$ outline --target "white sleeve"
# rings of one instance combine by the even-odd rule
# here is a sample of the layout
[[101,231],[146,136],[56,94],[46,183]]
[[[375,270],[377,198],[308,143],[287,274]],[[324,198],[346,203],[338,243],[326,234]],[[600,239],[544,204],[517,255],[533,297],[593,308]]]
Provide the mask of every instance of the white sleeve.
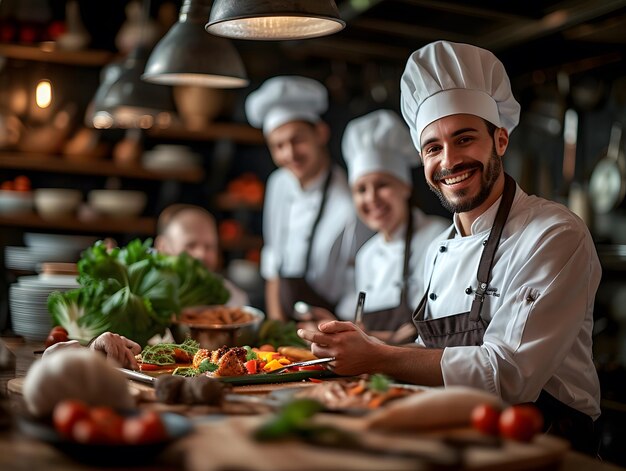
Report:
[[[585,352],[584,338],[591,336],[594,297],[600,280],[601,270],[590,236],[571,224],[562,224],[532,240],[521,238],[517,247],[510,249],[516,251],[517,256],[510,259],[511,263],[507,270],[511,277],[503,301],[495,312],[485,333],[483,346],[451,347],[445,349],[441,362],[445,385],[463,384],[488,390],[497,394],[510,403],[518,403],[536,400],[543,387],[572,351],[580,351],[581,364],[590,360],[591,351]],[[573,349],[575,341],[580,343]]]

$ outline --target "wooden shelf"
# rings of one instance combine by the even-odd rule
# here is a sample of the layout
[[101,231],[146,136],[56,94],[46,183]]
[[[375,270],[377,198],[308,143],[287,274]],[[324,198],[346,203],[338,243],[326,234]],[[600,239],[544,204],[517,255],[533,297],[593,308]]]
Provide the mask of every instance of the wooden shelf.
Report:
[[12,44],[0,44],[0,55],[8,58],[73,65],[100,67],[110,62],[114,57],[114,53],[107,51],[97,50],[66,51],[57,49],[55,43],[51,42],[46,42],[36,46],[32,46]]
[[70,157],[41,154],[19,153],[11,153],[1,152],[0,157],[0,168],[30,170],[60,173],[111,176],[153,180],[171,180],[194,183],[198,183],[204,180],[204,173],[201,169],[156,171],[137,166],[120,166],[109,160],[89,160],[89,157]]
[[263,246],[263,241],[261,237],[253,235],[245,235],[240,238],[231,242],[221,242],[221,249],[225,251],[238,251],[255,249],[259,249]]
[[92,220],[81,220],[77,218],[62,218],[51,220],[44,219],[36,213],[23,213],[12,215],[0,215],[0,226],[4,226],[59,230],[67,230],[79,232],[111,234],[109,233],[133,233],[152,236],[156,233],[156,219],[147,217],[133,218],[100,218]]
[[204,141],[219,140],[223,139],[230,140],[243,144],[258,145],[264,145],[265,141],[261,130],[252,127],[245,124],[233,123],[224,123],[217,122],[207,124],[206,128],[199,130],[190,130],[178,124],[168,128],[152,128],[147,131],[147,135],[153,138],[166,139]]
[[248,211],[261,211],[263,207],[263,202],[255,203],[250,203],[238,198],[236,198],[226,193],[222,193],[215,196],[215,205],[217,209],[224,211],[237,211],[241,210]]

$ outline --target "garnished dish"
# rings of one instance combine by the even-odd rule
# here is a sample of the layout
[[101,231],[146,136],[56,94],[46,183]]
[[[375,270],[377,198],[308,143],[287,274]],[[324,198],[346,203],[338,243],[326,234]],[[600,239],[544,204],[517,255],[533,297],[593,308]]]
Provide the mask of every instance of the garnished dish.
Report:
[[[303,379],[331,374],[323,365],[289,366],[297,362],[317,359],[309,350],[297,347],[280,347],[276,350],[270,345],[254,348],[249,346],[237,347],[224,346],[213,350],[200,348],[198,342],[188,338],[181,344],[160,344],[146,347],[137,357],[141,371],[150,374],[169,374],[188,377],[205,376],[239,382],[280,382]],[[277,369],[282,372],[273,374]],[[233,379],[240,377],[240,381]]]
[[255,315],[245,309],[240,307],[218,306],[210,307],[196,309],[188,309],[183,311],[178,322],[192,326],[236,325],[250,322],[255,320]]
[[312,387],[299,390],[293,394],[298,399],[312,399],[322,403],[327,410],[352,410],[356,411],[377,409],[391,401],[422,392],[422,388],[394,383],[388,378],[383,375],[376,374],[371,376],[354,379],[344,379],[322,382]]

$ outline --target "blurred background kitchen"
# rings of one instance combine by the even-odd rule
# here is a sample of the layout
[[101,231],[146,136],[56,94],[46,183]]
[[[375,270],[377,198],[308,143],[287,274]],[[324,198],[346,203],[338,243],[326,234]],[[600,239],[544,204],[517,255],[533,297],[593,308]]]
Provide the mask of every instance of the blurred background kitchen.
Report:
[[[260,132],[246,124],[242,101],[269,76],[297,74],[319,79],[328,87],[332,101],[326,119],[332,127],[331,149],[335,160],[342,164],[339,145],[346,122],[380,107],[399,111],[399,79],[410,52],[435,39],[469,42],[490,49],[504,62],[523,110],[520,125],[513,135],[504,165],[527,192],[563,202],[585,220],[595,238],[604,272],[596,303],[595,356],[603,387],[603,407],[621,420],[626,413],[625,367],[626,363],[626,139],[622,135],[626,120],[626,0],[557,0],[519,2],[406,0],[336,0],[346,28],[338,33],[314,39],[283,41],[217,40],[199,27],[206,40],[201,46],[175,49],[184,40],[179,37],[168,57],[166,47],[151,49],[180,21],[208,15],[212,1],[124,0],[0,0],[0,261],[4,269],[0,282],[0,331],[37,338],[50,329],[33,327],[33,316],[43,315],[47,293],[63,283],[53,275],[64,273],[92,241],[110,236],[120,244],[156,236],[156,216],[170,203],[195,203],[214,213],[218,222],[224,274],[250,294],[251,304],[263,309],[263,287],[258,272],[264,182],[274,167]],[[186,61],[216,81],[174,86],[149,84],[140,78],[158,51],[158,62]],[[427,189],[420,169],[416,170],[416,198],[427,213],[446,214]],[[611,419],[604,440],[620,442],[626,433]]]

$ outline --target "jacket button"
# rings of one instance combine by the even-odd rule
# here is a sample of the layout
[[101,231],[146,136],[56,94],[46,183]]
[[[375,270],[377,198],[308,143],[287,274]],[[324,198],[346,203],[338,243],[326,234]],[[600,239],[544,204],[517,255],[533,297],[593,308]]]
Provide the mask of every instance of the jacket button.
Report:
[[484,246],[486,246],[488,242],[488,240],[484,240],[482,244]]
[[444,252],[446,252],[447,248],[444,246],[440,246],[439,249],[439,251],[443,253]]
[[434,293],[430,293],[429,296],[429,298],[433,301],[437,299],[437,295]]
[[473,292],[473,291],[471,287],[469,287],[465,289],[465,293],[468,295],[472,294]]

